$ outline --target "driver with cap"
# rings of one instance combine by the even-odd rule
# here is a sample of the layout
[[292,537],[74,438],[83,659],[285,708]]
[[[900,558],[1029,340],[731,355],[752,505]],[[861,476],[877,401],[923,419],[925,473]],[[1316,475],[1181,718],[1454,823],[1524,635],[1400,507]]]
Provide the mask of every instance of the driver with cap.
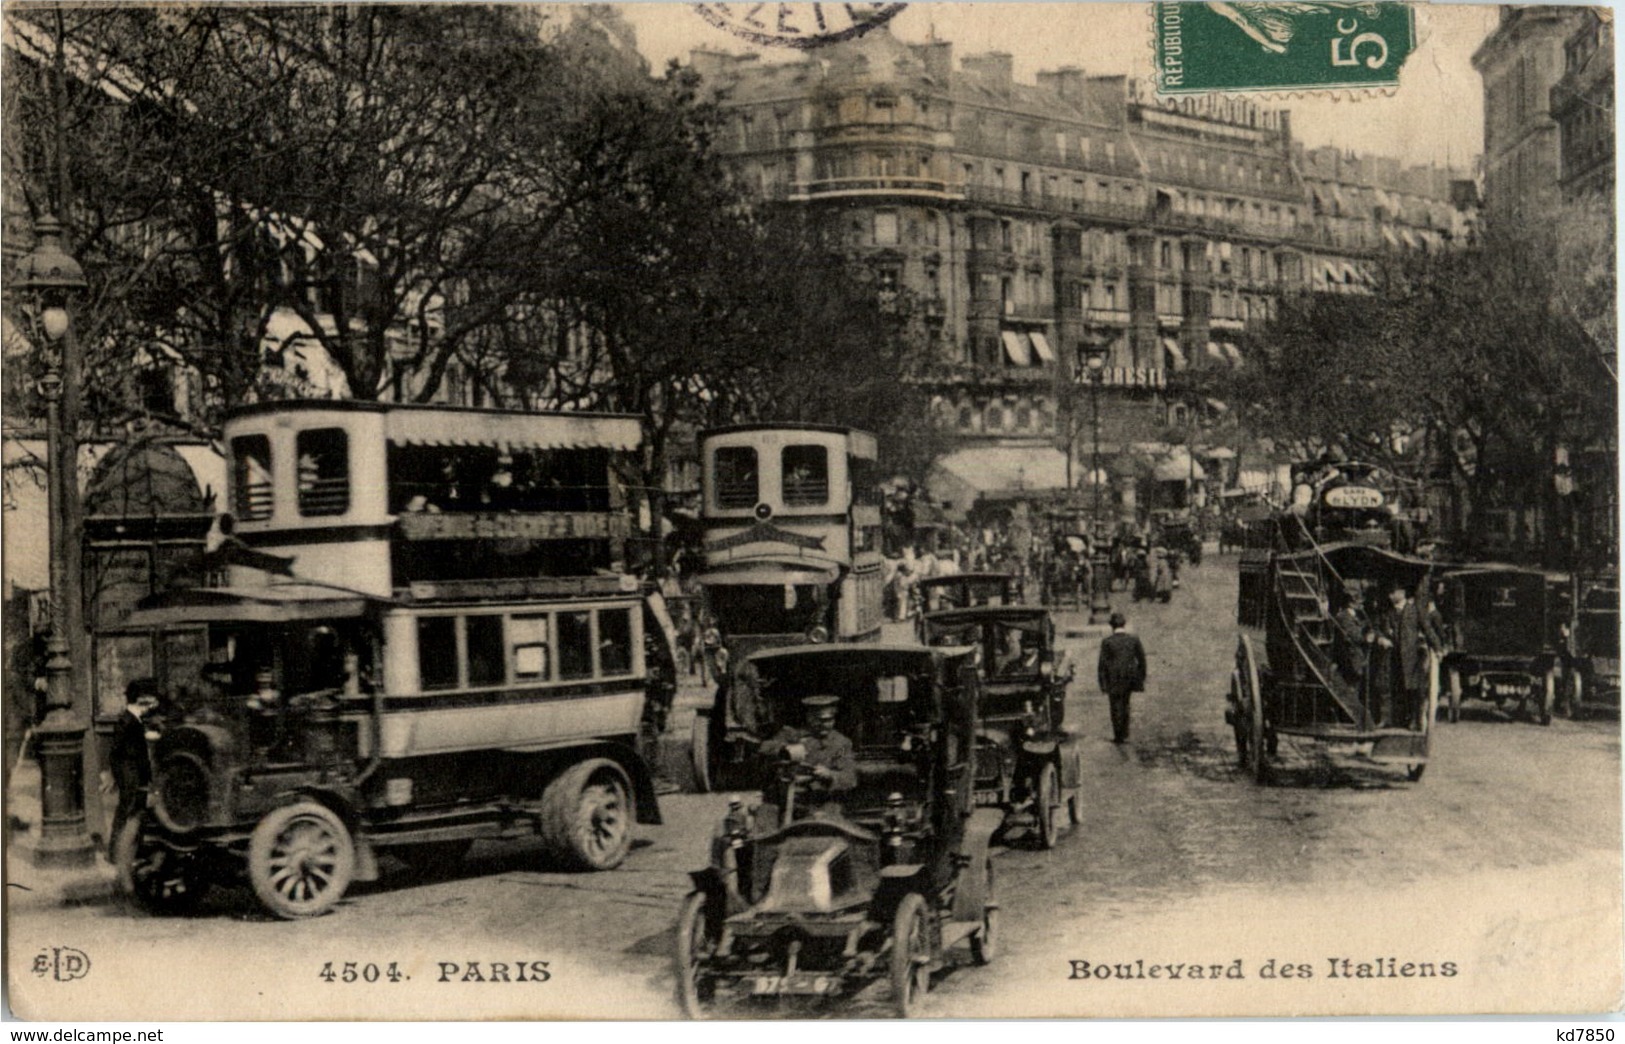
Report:
[[853,789],[857,782],[853,745],[850,739],[835,730],[838,697],[831,695],[814,695],[803,699],[806,725],[801,728],[787,726],[773,737],[761,744],[760,751],[764,756],[781,758],[807,766],[811,772],[807,807],[814,809]]

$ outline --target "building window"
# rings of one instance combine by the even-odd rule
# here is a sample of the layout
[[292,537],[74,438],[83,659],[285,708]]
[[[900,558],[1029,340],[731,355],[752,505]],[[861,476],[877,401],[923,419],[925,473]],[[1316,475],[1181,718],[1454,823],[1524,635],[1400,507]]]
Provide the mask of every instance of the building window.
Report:
[[1023,405],[1017,408],[1015,415],[1015,426],[1016,430],[1026,430],[1031,427],[1032,419],[1032,412],[1029,406]]
[[1160,244],[1160,250],[1159,259],[1160,267],[1164,269],[1170,269],[1173,267],[1172,256],[1172,246],[1169,241],[1163,240]]
[[875,244],[884,246],[897,245],[899,238],[897,212],[889,210],[874,211],[873,234],[873,240]]
[[1005,251],[1011,251],[1013,248],[1013,234],[1012,223],[1008,220],[1003,220],[1000,225],[1001,237],[1001,248]]
[[820,445],[792,445],[784,447],[781,454],[781,478],[783,503],[787,506],[797,507],[820,506],[829,501],[829,474],[826,448]]
[[960,431],[972,431],[974,411],[968,406],[961,406],[958,412],[957,427]]
[[989,431],[998,431],[1003,429],[1004,423],[1004,411],[1001,406],[991,405],[987,408],[985,428]]
[[234,510],[239,520],[254,521],[268,519],[272,515],[273,493],[271,470],[271,450],[269,440],[265,435],[240,436],[232,440]]
[[755,449],[749,446],[719,447],[713,454],[713,471],[716,507],[726,509],[750,508],[756,504],[759,495],[757,457]]
[[297,434],[296,440],[298,509],[301,516],[326,516],[343,514],[348,510],[350,499],[348,479],[347,436],[342,428],[308,429]]

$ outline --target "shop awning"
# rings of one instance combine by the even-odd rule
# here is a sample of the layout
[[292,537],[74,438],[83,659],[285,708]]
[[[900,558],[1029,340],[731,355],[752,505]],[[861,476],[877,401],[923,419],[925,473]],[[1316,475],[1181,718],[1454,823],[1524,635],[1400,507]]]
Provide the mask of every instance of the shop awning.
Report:
[[1188,361],[1176,338],[1163,338],[1162,343],[1165,351],[1173,363],[1173,368],[1177,370],[1186,368]]
[[1230,342],[1222,342],[1221,346],[1225,354],[1234,366],[1240,367],[1243,363],[1243,359],[1239,350],[1235,344]]
[[1005,330],[1001,332],[1001,337],[1006,354],[1010,362],[1017,366],[1026,367],[1033,365],[1026,336],[1018,331]]
[[1213,341],[1207,341],[1205,347],[1208,356],[1221,363],[1226,361],[1226,357],[1223,351],[1217,343]]
[[384,418],[388,441],[398,445],[454,446],[494,446],[504,449],[575,449],[594,448],[624,451],[636,450],[641,440],[641,425],[636,417],[559,413],[545,414],[507,413],[479,410],[444,410],[391,409]]
[[835,581],[839,574],[837,568],[816,563],[796,560],[752,559],[735,563],[722,564],[698,575],[697,579],[701,584],[711,586],[741,585],[746,586],[821,585]]
[[1424,245],[1420,236],[1408,229],[1399,229],[1399,234],[1403,241],[1408,247],[1418,250],[1424,249]]
[[1380,231],[1384,240],[1389,246],[1397,249],[1401,245],[1393,230],[1387,227],[1382,227]]
[[296,582],[258,587],[193,588],[159,593],[141,600],[123,625],[133,627],[159,627],[201,623],[282,623],[356,618],[365,615],[370,607],[388,605],[387,601],[318,584]]
[[1335,262],[1328,261],[1323,263],[1323,273],[1328,283],[1336,283],[1340,281],[1338,267]]
[[1044,333],[1035,331],[1030,336],[1032,346],[1038,357],[1043,362],[1053,364],[1057,362],[1057,356]]
[[1182,482],[1189,480],[1200,481],[1205,478],[1205,473],[1201,465],[1192,460],[1187,453],[1181,451],[1161,460],[1154,466],[1154,480],[1161,482],[1177,481]]

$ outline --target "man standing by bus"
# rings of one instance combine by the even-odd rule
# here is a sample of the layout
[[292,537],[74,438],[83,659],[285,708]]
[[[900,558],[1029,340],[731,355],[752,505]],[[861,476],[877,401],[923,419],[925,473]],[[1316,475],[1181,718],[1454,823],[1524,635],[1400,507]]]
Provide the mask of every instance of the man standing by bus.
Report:
[[1138,637],[1126,632],[1126,617],[1115,611],[1109,621],[1112,633],[1105,638],[1101,644],[1097,669],[1098,683],[1108,699],[1114,743],[1121,745],[1128,740],[1130,719],[1130,702],[1132,693],[1144,691],[1147,670],[1144,649]]
[[1389,590],[1390,610],[1379,628],[1378,644],[1388,651],[1392,684],[1386,724],[1420,732],[1426,711],[1430,650],[1440,650],[1444,644],[1442,637],[1419,603],[1413,600],[1405,584],[1396,582]]

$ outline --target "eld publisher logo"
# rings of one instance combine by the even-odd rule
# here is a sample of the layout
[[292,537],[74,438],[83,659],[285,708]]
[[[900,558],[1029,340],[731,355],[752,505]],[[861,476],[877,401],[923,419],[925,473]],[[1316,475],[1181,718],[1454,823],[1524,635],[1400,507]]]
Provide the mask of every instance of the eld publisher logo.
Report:
[[34,959],[32,970],[35,975],[43,978],[48,977],[59,982],[66,982],[86,977],[91,967],[91,962],[88,956],[81,951],[67,947],[52,947],[41,951]]

